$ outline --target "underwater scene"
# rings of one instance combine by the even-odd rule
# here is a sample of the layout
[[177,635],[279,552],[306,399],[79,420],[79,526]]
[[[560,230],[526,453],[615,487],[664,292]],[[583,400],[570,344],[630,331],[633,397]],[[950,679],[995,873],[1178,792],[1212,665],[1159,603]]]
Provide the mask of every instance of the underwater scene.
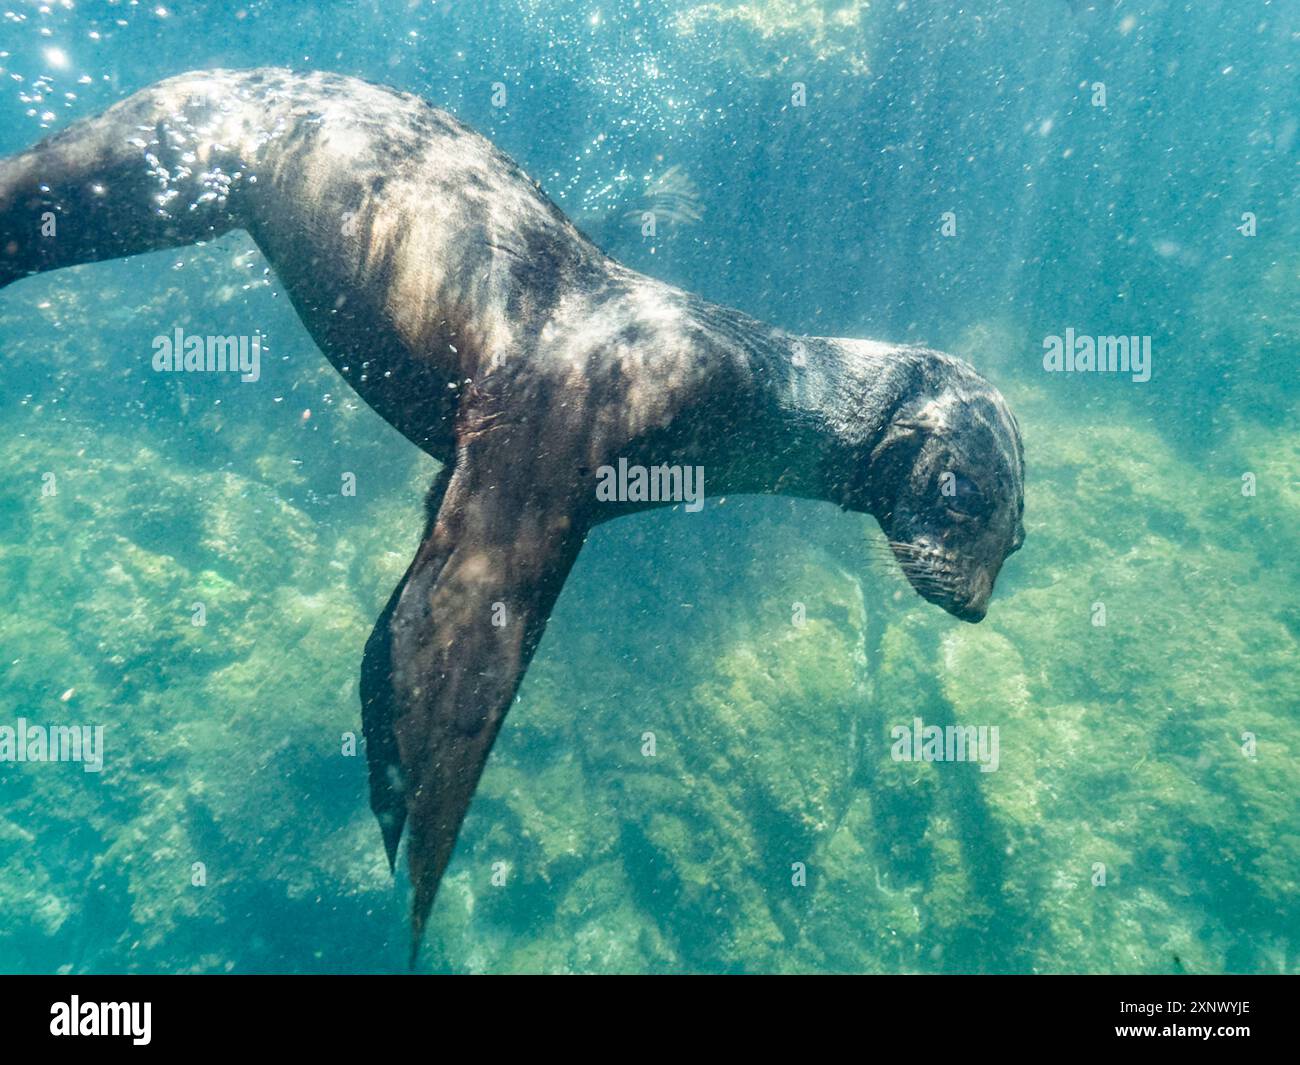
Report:
[[[1294,973],[1300,961],[1300,0],[251,0],[241,3],[2,0],[0,36],[0,973],[375,973],[470,973]],[[266,100],[264,140],[301,151],[302,190],[263,174],[257,221],[209,228],[256,174],[224,171],[162,119],[131,120],[131,138],[40,141],[178,74],[257,69],[239,100]],[[722,412],[691,431],[730,456],[678,498],[637,496],[622,466],[612,483],[627,513],[554,510],[581,444],[634,416],[671,435],[673,403],[708,391]],[[437,336],[444,354],[538,321],[534,364],[502,351],[490,372],[378,384],[407,309],[454,284],[469,324]],[[903,505],[921,460],[852,423],[853,367],[888,364],[885,345],[930,361],[893,396],[898,432],[977,443],[969,476],[934,465],[938,495]],[[491,236],[539,216],[564,239],[502,254],[518,292],[370,261],[423,240],[435,274],[447,225],[479,225]],[[355,179],[402,192],[425,176],[406,129],[462,146],[396,224],[339,208],[345,249],[367,242],[373,308],[311,208]],[[521,498],[511,543],[447,570],[461,597],[400,597],[452,514],[490,546],[510,523],[480,501]],[[788,389],[746,407],[706,372],[715,350]],[[494,400],[480,422],[460,414],[448,449],[391,414]],[[563,307],[614,289],[639,306],[638,320],[569,328]],[[474,629],[445,614],[508,576],[528,624],[512,639],[510,594]],[[237,338],[227,369],[179,373],[185,337]],[[33,216],[31,260],[13,218],[77,167],[72,198]],[[936,551],[970,532],[990,557],[982,570],[938,567]],[[126,143],[148,187],[93,178],[106,155]],[[492,465],[475,453],[505,438],[528,460]],[[316,72],[355,78],[417,97],[374,96],[350,80],[292,80]],[[458,795],[459,818],[420,806],[427,792]],[[572,400],[535,376],[573,365]],[[335,169],[321,170],[316,128],[334,129]],[[689,453],[651,434],[647,463]],[[465,716],[493,697],[489,728]],[[432,741],[409,722],[437,713]],[[847,457],[871,454],[866,484]]]

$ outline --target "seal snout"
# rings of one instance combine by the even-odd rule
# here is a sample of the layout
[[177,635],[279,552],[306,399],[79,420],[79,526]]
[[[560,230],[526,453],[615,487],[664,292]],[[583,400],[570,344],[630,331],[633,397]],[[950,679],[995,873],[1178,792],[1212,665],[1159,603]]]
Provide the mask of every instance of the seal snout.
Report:
[[990,572],[985,566],[978,566],[969,581],[969,589],[964,602],[960,606],[950,610],[953,615],[964,621],[976,624],[986,616],[996,577],[996,570]]
[[940,607],[953,616],[965,622],[978,623],[986,616],[994,584],[995,574],[991,574],[981,565],[968,572],[956,559],[949,558],[938,552],[920,553],[899,553],[899,559],[904,573],[915,591],[925,600]]
[[991,595],[991,583],[986,583],[986,590],[977,592],[971,596],[963,603],[955,603],[951,605],[945,605],[945,609],[960,620],[973,624],[981,621],[986,616]]
[[970,556],[920,544],[890,541],[894,556],[910,585],[920,597],[962,621],[978,624],[986,616],[1001,563],[1000,558],[989,563]]

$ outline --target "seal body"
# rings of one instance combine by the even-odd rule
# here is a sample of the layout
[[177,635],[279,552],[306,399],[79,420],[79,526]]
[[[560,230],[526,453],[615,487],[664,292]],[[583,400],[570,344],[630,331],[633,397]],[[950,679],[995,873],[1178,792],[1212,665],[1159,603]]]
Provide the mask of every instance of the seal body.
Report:
[[[709,494],[778,491],[876,515],[901,566],[920,594],[967,621],[982,618],[1001,563],[1023,540],[1023,453],[1016,423],[998,392],[961,361],[926,349],[859,340],[796,336],[629,270],[601,253],[508,157],[452,117],[414,97],[348,77],[268,70],[196,72],[164,81],[0,164],[0,287],[35,272],[209,239],[242,227],[264,252],[320,350],[375,411],[444,466],[430,493],[426,535],[366,644],[361,689],[372,799],[391,862],[409,825],[414,951],[486,757],[587,531],[602,520],[671,500],[601,496],[600,473],[617,464],[700,468]],[[57,237],[44,237],[42,222],[53,217]]]

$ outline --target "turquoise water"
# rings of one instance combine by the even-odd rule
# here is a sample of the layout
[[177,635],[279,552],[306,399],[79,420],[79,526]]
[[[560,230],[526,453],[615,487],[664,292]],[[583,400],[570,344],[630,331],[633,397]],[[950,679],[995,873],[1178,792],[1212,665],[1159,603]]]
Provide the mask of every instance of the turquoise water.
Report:
[[[161,77],[200,67],[282,65],[358,75],[421,94],[495,140],[606,250],[630,266],[800,333],[924,342],[964,356],[1003,390],[1025,430],[1027,544],[1005,567],[987,620],[968,627],[919,600],[867,544],[874,523],[830,506],[776,497],[712,499],[701,514],[657,511],[600,526],[584,550],[493,753],[432,916],[422,966],[447,971],[1300,972],[1300,430],[1300,203],[1297,199],[1300,4],[1293,2],[651,2],[0,4],[0,154],[9,154]],[[405,909],[367,805],[356,678],[366,637],[419,540],[422,494],[437,467],[358,401],[318,353],[250,240],[238,233],[214,243],[34,277],[0,292],[0,721],[103,726],[103,766],[0,761],[0,971],[370,972],[405,968]],[[151,338],[174,329],[268,337],[258,385],[150,371]],[[998,767],[893,759],[894,729],[917,720],[999,729]],[[1067,333],[1150,337],[1150,376],[1046,371],[1044,340]],[[661,217],[653,239],[640,230],[645,208]]]

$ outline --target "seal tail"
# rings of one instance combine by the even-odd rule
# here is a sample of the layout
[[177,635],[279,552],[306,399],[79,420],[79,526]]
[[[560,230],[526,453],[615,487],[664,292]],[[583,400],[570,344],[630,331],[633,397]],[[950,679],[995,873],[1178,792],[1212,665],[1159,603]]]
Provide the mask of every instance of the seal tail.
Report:
[[16,155],[0,160],[0,288],[31,274],[216,238],[241,223],[235,211],[244,170],[237,146],[246,140],[240,127],[242,109],[221,109],[214,101],[231,96],[235,76],[218,73],[184,75],[147,87],[96,116],[79,121]]

